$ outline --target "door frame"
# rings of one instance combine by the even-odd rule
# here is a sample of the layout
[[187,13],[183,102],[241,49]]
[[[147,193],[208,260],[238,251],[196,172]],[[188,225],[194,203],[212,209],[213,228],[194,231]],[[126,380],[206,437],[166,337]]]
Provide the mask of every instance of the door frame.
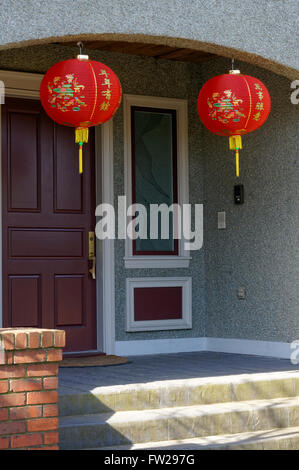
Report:
[[[114,262],[114,240],[105,240],[101,241],[97,239],[96,244],[97,270],[96,300],[97,310],[97,351],[111,354],[115,354],[115,285]],[[114,204],[113,157],[113,119],[95,128],[95,140],[96,206],[102,202]],[[19,72],[0,70],[0,79],[4,83],[5,91],[5,97],[23,98],[32,99],[39,99],[39,87],[44,74],[38,74]],[[1,267],[0,278],[0,329],[2,325],[2,217],[2,189],[0,192],[0,208],[1,212],[0,229],[0,241],[1,245],[0,256],[0,263]],[[2,134],[1,115],[0,111],[0,180],[2,185],[2,147],[1,138]]]

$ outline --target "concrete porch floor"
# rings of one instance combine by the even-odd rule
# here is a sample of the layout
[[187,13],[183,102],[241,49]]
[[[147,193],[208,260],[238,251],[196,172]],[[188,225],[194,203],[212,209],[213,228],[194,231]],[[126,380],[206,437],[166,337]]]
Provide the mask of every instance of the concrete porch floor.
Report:
[[64,395],[88,392],[97,388],[117,385],[142,384],[167,380],[174,380],[223,376],[279,372],[299,372],[299,365],[292,365],[289,360],[258,356],[210,352],[192,352],[185,353],[150,355],[129,357],[129,364],[104,367],[60,368],[59,373],[59,394]]

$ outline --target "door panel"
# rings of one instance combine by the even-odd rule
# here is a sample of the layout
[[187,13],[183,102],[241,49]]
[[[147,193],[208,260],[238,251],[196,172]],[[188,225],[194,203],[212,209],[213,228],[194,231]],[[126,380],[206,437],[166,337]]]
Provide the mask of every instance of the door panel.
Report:
[[2,191],[3,211],[2,215],[3,233],[3,312],[4,326],[27,326],[51,328],[63,328],[67,335],[66,350],[73,351],[96,349],[96,281],[91,279],[88,261],[88,232],[94,230],[95,223],[94,146],[94,134],[90,132],[89,144],[84,145],[84,174],[78,175],[78,147],[74,142],[74,129],[57,125],[47,117],[38,101],[7,99],[6,104],[2,106]]
[[[83,214],[83,194],[82,181],[78,173],[78,169],[77,165],[74,165],[74,130],[69,128],[67,133],[63,126],[56,126],[54,140],[54,212],[75,213]],[[65,185],[65,180],[69,181],[67,185]]]
[[13,326],[18,327],[24,326],[24,311],[28,312],[26,319],[26,326],[32,327],[36,327],[40,326],[40,322],[41,310],[40,306],[41,288],[41,280],[39,275],[28,275],[13,276],[9,275],[9,310]]
[[63,275],[61,276],[55,276],[55,312],[57,325],[62,327],[66,325],[80,325],[84,324],[84,317],[86,313],[84,307],[84,277],[81,275],[72,275],[67,276]]
[[[8,151],[7,155],[8,161],[8,188],[9,198],[8,211],[21,210],[38,211],[40,206],[39,195],[40,178],[38,149],[39,133],[39,128],[38,123],[39,117],[38,113],[12,112],[7,115],[8,120],[7,125]],[[14,138],[19,135],[22,139]]]
[[28,257],[33,258],[72,258],[83,257],[84,230],[57,229],[55,230],[49,228],[45,229],[12,228],[8,228],[9,238],[9,253],[11,258],[24,258]]

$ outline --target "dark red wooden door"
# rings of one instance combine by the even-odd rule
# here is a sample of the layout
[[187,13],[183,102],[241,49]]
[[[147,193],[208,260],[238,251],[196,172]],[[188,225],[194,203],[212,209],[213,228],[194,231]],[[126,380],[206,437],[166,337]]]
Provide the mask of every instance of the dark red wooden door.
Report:
[[39,101],[12,99],[7,99],[2,109],[2,189],[3,271],[3,318],[4,326],[26,326],[64,329],[66,333],[66,350],[73,351],[96,349],[96,282],[89,273],[88,256],[88,232],[95,228],[94,142],[93,133],[91,132],[89,144],[84,146],[85,167],[82,177],[78,172],[78,147],[74,142],[74,129],[58,125],[49,119],[42,109]]

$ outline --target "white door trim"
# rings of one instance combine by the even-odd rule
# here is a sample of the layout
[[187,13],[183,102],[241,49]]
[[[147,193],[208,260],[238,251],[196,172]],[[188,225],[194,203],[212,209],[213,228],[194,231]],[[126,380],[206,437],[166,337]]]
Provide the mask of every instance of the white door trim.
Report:
[[[115,349],[115,317],[114,284],[114,241],[106,240],[101,243],[97,240],[97,306],[98,350],[109,354],[113,354]],[[96,146],[95,153],[96,157],[96,204],[102,201],[113,203],[113,195],[114,191],[113,178],[113,123],[112,120],[107,123],[96,128]],[[5,87],[5,96],[10,97],[33,99],[39,99],[39,89],[43,74],[37,74],[0,70],[0,78],[3,82]],[[0,327],[2,327],[2,270],[1,268],[0,279]],[[0,223],[0,241],[1,245],[0,254],[0,264],[2,268],[2,217]],[[0,114],[0,179],[1,177],[1,152],[2,148],[1,143],[1,111]],[[0,192],[0,208],[2,216],[2,209],[1,191]],[[101,162],[99,166],[99,159],[102,155]],[[101,148],[96,147],[101,144]]]
[[[107,239],[101,240],[96,239],[98,260],[97,278],[98,328],[98,349],[102,349],[107,354],[114,354],[115,350],[115,279],[114,256],[114,240]],[[100,126],[96,127],[96,174],[99,180],[96,184],[97,188],[97,204],[101,202],[114,205],[113,163],[113,119]],[[101,161],[100,172],[97,168],[97,164]],[[101,149],[100,155],[97,158],[97,153]]]

